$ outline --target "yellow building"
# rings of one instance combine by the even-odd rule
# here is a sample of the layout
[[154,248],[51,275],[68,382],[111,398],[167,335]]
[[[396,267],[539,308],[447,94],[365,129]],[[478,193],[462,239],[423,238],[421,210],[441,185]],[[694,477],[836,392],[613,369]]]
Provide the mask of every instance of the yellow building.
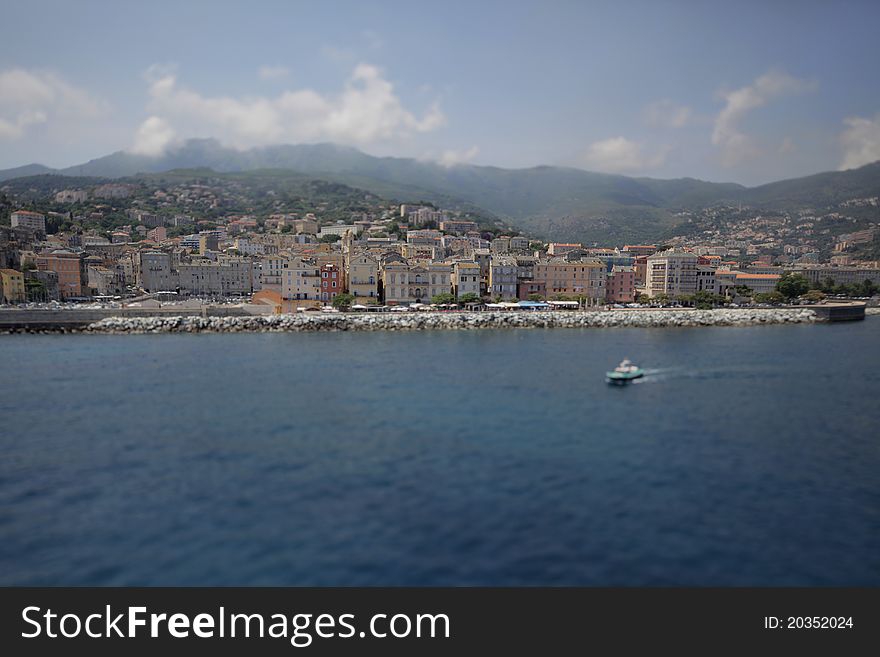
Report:
[[23,274],[13,269],[0,269],[0,297],[3,303],[21,303],[26,301],[26,293]]
[[604,302],[606,294],[606,266],[598,260],[592,259],[586,259],[581,260],[558,257],[539,261],[534,265],[534,282],[538,284],[544,283],[548,298],[558,295],[585,297],[595,302]]

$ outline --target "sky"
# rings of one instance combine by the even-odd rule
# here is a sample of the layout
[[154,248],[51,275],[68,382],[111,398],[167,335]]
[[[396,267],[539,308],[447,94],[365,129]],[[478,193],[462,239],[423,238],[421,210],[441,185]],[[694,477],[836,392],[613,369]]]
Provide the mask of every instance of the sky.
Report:
[[664,178],[690,177],[752,185],[829,170],[853,168],[880,159],[880,40],[876,36],[880,3],[872,1],[812,2],[808,0],[597,2],[396,1],[164,2],[7,0],[3,11],[4,35],[0,43],[0,169],[36,162],[55,167],[70,166],[120,150],[157,155],[190,137],[213,137],[236,149],[280,143],[331,142],[353,146],[373,155],[413,157],[455,166],[466,163],[507,167],[558,165],[611,173]]

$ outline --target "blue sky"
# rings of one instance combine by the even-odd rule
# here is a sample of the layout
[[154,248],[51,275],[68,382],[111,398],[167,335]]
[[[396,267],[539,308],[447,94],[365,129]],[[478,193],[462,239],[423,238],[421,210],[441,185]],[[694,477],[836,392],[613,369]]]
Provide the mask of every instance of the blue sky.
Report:
[[355,146],[369,153],[433,159],[451,166],[465,162],[511,167],[549,164],[664,178],[685,176],[753,184],[880,160],[880,41],[876,37],[880,2],[755,2],[291,2],[48,2],[31,0],[6,3],[0,53],[0,168],[38,161],[51,166],[67,166],[120,149],[156,154],[186,138],[212,136],[232,146],[331,141]]

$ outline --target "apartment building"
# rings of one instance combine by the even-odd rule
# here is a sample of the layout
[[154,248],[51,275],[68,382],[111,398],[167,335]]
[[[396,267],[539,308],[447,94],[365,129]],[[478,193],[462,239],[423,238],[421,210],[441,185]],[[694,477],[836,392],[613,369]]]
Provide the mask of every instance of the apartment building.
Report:
[[656,297],[664,294],[671,297],[694,294],[697,290],[697,269],[698,255],[673,249],[652,255],[647,258],[646,279],[646,293],[651,297]]
[[534,281],[544,283],[548,298],[557,295],[582,296],[595,302],[604,301],[606,296],[607,274],[605,265],[597,259],[553,257],[547,260],[539,260],[535,265]]
[[459,261],[453,264],[453,292],[458,300],[467,294],[475,294],[480,297],[480,267],[477,262]]
[[37,231],[44,233],[46,232],[45,215],[38,213],[24,210],[20,210],[10,214],[11,227],[22,227]]
[[357,300],[370,299],[376,300],[379,295],[378,285],[379,281],[379,260],[368,252],[353,253],[349,252],[346,257],[345,272],[346,288]]
[[26,290],[24,280],[24,276],[21,272],[11,269],[0,269],[0,300],[4,303],[21,303],[26,301]]

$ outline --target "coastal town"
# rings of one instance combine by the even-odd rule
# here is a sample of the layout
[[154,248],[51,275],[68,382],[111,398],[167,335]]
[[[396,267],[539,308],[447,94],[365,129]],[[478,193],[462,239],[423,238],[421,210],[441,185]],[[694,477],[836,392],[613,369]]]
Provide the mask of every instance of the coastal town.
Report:
[[[237,302],[263,313],[280,314],[319,309],[366,311],[416,309],[560,309],[669,304],[704,308],[730,304],[775,304],[803,296],[815,302],[826,296],[872,297],[880,288],[880,264],[863,248],[877,240],[877,228],[834,234],[827,258],[810,238],[824,217],[801,217],[794,225],[777,215],[740,221],[734,233],[704,228],[712,213],[703,212],[699,231],[658,244],[603,245],[539,241],[505,225],[426,203],[389,204],[373,197],[362,207],[296,204],[293,209],[266,191],[267,202],[254,214],[223,211],[236,205],[218,187],[179,183],[131,203],[138,187],[124,182],[55,191],[51,200],[55,211],[11,208],[8,224],[0,226],[0,298],[3,304],[35,306],[98,303],[146,308],[200,301]],[[101,224],[103,210],[117,213],[111,224]],[[865,199],[853,204],[873,208],[878,199]]]

